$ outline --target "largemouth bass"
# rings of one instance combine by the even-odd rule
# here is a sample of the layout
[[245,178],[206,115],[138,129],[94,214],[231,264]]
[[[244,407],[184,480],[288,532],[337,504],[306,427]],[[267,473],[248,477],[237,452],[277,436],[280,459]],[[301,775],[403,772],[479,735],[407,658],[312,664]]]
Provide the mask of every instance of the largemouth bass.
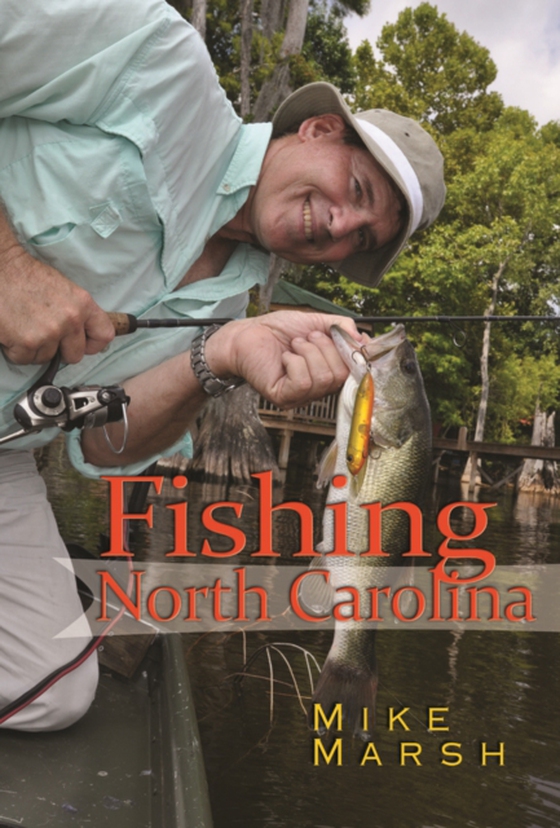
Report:
[[[327,553],[335,548],[333,509],[325,509],[322,543],[319,548],[323,555],[319,564],[330,572],[330,599],[332,604],[333,590],[353,585],[367,606],[367,588],[390,585],[387,568],[404,566],[412,559],[401,556],[410,549],[409,517],[397,508],[383,514],[381,549],[389,555],[360,557],[360,553],[369,550],[369,513],[362,505],[377,502],[384,506],[399,501],[408,501],[420,506],[428,478],[431,461],[431,425],[430,412],[415,352],[406,338],[403,325],[399,325],[388,333],[369,340],[362,348],[335,325],[330,333],[351,372],[342,390],[338,405],[335,443],[322,462],[320,477],[340,483],[335,476],[344,475],[348,481],[341,487],[331,484],[326,504],[347,502],[347,549],[356,555],[329,557]],[[363,727],[363,710],[368,709],[367,721],[373,723],[378,678],[375,654],[375,631],[370,624],[353,620],[336,621],[333,641],[313,696],[310,717],[311,724],[315,702],[320,704],[327,713],[335,703],[341,703],[343,715],[355,734],[366,740],[370,735]],[[357,392],[366,371],[373,378],[374,400],[370,426],[368,457],[356,473],[354,453],[348,449]],[[315,584],[324,584],[324,579],[308,577],[309,587],[302,590],[301,598],[311,611],[320,611],[327,601],[324,588],[320,598]],[[336,594],[336,603],[350,600],[349,592]]]

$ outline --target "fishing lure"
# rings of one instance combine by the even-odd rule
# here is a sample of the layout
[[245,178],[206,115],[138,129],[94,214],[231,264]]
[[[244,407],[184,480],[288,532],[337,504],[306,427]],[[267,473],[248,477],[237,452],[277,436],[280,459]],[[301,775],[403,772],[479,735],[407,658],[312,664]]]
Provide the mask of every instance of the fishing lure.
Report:
[[366,371],[358,387],[351,422],[346,456],[348,470],[354,477],[360,472],[368,456],[370,436],[370,431],[374,398],[374,383],[370,372]]

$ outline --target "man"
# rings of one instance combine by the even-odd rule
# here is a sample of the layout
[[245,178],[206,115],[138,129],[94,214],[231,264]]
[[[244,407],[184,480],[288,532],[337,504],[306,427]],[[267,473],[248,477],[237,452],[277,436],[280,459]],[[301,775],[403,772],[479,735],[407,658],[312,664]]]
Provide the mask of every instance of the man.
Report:
[[[270,124],[242,125],[222,92],[201,39],[163,0],[83,0],[79,3],[35,1],[23,16],[14,0],[3,0],[0,71],[4,83],[0,104],[0,191],[7,207],[0,221],[0,339],[5,357],[0,367],[0,437],[14,431],[13,405],[59,349],[65,364],[55,379],[61,385],[122,383],[130,396],[128,437],[121,454],[122,425],[96,429],[69,434],[68,451],[73,464],[85,474],[137,473],[162,453],[190,449],[188,428],[209,394],[220,394],[242,379],[281,407],[301,404],[337,389],[347,373],[327,333],[334,319],[317,314],[273,314],[257,319],[243,319],[249,286],[266,281],[269,251],[297,262],[328,262],[357,281],[376,284],[415,230],[429,225],[442,207],[444,192],[441,157],[430,138],[413,122],[379,110],[353,117],[336,90],[328,84],[309,85],[290,96]],[[81,651],[83,639],[55,639],[56,634],[80,615],[71,575],[52,560],[65,554],[29,450],[55,437],[52,429],[0,446],[0,711]],[[5,726],[31,730],[61,728],[75,721],[89,706],[97,681],[95,660],[90,658],[5,722]],[[233,317],[237,320],[197,339],[191,355],[193,328],[142,332],[116,339],[106,311],[123,311],[140,316]],[[348,320],[336,320],[357,335]]]

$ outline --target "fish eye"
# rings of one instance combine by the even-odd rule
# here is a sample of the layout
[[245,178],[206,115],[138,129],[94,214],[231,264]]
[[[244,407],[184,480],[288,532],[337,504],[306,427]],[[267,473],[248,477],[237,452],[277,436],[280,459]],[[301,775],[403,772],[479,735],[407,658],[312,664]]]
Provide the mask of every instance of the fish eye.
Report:
[[412,375],[416,373],[416,364],[414,360],[408,359],[404,359],[401,364],[402,369],[406,374]]

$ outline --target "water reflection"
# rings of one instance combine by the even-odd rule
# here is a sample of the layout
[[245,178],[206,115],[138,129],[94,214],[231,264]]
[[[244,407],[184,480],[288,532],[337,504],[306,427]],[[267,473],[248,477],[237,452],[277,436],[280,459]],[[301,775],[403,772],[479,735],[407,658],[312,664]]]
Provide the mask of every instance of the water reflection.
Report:
[[[284,650],[290,669],[279,652],[263,646],[278,643],[279,633],[185,635],[185,649],[195,690],[216,828],[456,828],[463,825],[472,828],[547,828],[560,823],[560,758],[557,709],[560,696],[560,635],[551,633],[393,630],[378,634],[378,655],[381,675],[374,740],[379,760],[362,763],[364,745],[344,736],[341,766],[313,765],[313,740],[292,685],[294,676],[305,701],[311,694],[308,666],[302,652]],[[514,497],[511,490],[494,494],[483,486],[477,494],[481,501],[499,503],[491,509],[484,544],[501,564],[560,563],[560,499]],[[189,505],[189,548],[196,552],[208,534],[201,529],[200,512],[207,503],[223,500],[242,502],[247,545],[238,562],[248,563],[258,544],[257,491],[253,487],[211,492],[192,482],[181,492],[167,482],[162,497],[151,499],[156,507],[154,528],[136,527],[136,546],[148,560],[159,560],[173,545],[173,511],[165,507],[187,497]],[[435,528],[435,516],[444,504],[463,499],[457,481],[442,481],[432,493],[426,512],[426,549],[435,551],[440,540]],[[276,514],[273,543],[288,560],[297,547],[299,522],[296,515],[287,511]],[[293,475],[281,495],[281,500],[303,500],[320,517],[324,495],[311,487],[311,478]],[[330,645],[330,631],[281,634],[284,641],[306,648],[322,663]],[[99,509],[99,484],[92,483],[91,494],[80,492],[80,513],[87,516],[86,527],[76,526],[81,539],[92,536],[91,516]],[[428,707],[449,708],[443,715],[448,731],[428,732]],[[409,730],[388,728],[390,709],[410,708],[404,719]],[[410,759],[400,764],[401,742],[420,744],[419,765]],[[442,744],[453,741],[460,763],[443,765]],[[505,746],[505,765],[490,756],[483,767],[482,745],[495,752],[502,741]],[[467,531],[469,515],[458,509],[453,519]],[[242,682],[239,676],[247,657],[259,652]],[[52,490],[68,491],[66,482],[51,481]],[[66,512],[72,507],[64,497],[55,505]],[[320,519],[314,526],[319,540]]]
[[518,493],[513,509],[513,517],[516,527],[517,541],[516,545],[517,559],[518,563],[535,562],[556,562],[558,549],[560,548],[560,498],[547,496],[541,493]]

